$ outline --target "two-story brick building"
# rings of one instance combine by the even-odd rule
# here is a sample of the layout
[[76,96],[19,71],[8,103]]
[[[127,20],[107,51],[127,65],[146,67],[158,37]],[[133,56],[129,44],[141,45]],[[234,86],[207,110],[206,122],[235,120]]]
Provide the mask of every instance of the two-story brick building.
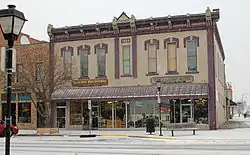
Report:
[[153,17],[145,19],[136,19],[132,14],[130,18],[123,12],[117,19],[115,16],[112,22],[56,28],[50,27],[51,47],[52,54],[60,54],[65,64],[71,63],[77,68],[77,72],[72,72],[72,87],[57,90],[53,95],[53,99],[55,107],[53,115],[54,120],[54,124],[61,128],[74,129],[79,129],[88,128],[88,100],[92,101],[93,121],[93,127],[100,128],[116,128],[143,127],[145,122],[145,118],[151,115],[158,119],[157,90],[155,84],[156,79],[162,81],[161,97],[163,104],[166,109],[163,113],[163,124],[166,123],[195,121],[202,128],[216,129],[226,121],[224,88],[225,80],[225,69],[224,62],[225,56],[217,25],[219,18],[219,9],[211,11],[208,7],[205,13],[158,17]]
[[[24,70],[30,70],[29,72],[30,74],[34,73],[35,75],[36,71],[34,70],[31,71],[31,68],[35,69],[38,61],[39,64],[41,57],[33,58],[42,53],[44,55],[49,55],[48,51],[49,51],[49,42],[39,41],[29,36],[29,35],[21,33],[19,37],[15,42],[15,51],[13,56],[15,61],[13,63],[13,69],[14,73],[12,75],[12,98],[11,111],[12,123],[17,125],[21,129],[37,129],[37,119],[38,119],[37,115],[36,102],[35,98],[32,99],[32,92],[25,91],[22,83],[25,77],[28,77],[22,75]],[[4,120],[6,112],[6,80],[4,77],[6,73],[1,71],[0,78],[0,119]],[[5,55],[2,54],[5,52],[5,46],[7,46],[7,42],[4,40],[1,30],[0,33],[0,39],[1,57]],[[1,68],[5,62],[1,60]],[[0,59],[3,60],[5,59]],[[26,61],[26,66],[25,64]]]

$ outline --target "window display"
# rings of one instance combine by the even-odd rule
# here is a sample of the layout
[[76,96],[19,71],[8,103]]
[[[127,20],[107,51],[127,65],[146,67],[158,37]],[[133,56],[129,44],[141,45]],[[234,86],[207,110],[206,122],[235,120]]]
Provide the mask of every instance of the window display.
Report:
[[70,125],[82,125],[82,104],[77,102],[72,102],[74,103],[70,103]]
[[24,103],[18,103],[18,122],[21,123],[31,123],[31,104],[30,102],[26,102]]

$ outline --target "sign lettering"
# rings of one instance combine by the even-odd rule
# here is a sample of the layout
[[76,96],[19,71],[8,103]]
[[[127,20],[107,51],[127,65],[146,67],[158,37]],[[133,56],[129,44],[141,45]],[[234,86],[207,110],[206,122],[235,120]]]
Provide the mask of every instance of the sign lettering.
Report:
[[172,76],[156,77],[152,77],[151,80],[151,84],[157,83],[155,82],[159,80],[164,84],[173,83],[190,83],[194,81],[194,79],[192,75],[189,75],[185,76]]
[[73,80],[72,82],[72,86],[80,87],[84,87],[97,86],[103,86],[108,85],[108,80],[106,79],[80,79],[78,80]]

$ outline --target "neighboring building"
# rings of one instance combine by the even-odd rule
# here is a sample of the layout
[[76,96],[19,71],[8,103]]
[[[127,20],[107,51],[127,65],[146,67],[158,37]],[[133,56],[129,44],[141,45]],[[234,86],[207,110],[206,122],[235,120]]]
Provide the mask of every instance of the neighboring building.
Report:
[[227,110],[228,108],[227,113],[227,121],[231,116],[231,120],[234,115],[234,110],[237,106],[237,102],[236,104],[233,100],[233,92],[231,83],[227,83],[226,86],[225,93],[226,91],[226,100]]
[[78,70],[69,74],[73,86],[58,90],[53,95],[53,100],[57,107],[53,114],[54,124],[60,128],[75,129],[87,129],[89,117],[88,106],[88,100],[91,100],[92,106],[93,127],[100,128],[112,128],[141,127],[145,126],[145,118],[152,114],[158,119],[157,90],[155,84],[155,80],[161,80],[163,84],[161,92],[161,97],[163,104],[166,109],[163,113],[163,124],[170,123],[182,123],[194,120],[200,128],[215,129],[226,122],[226,103],[224,87],[225,81],[225,67],[224,62],[225,56],[217,25],[219,18],[219,8],[212,11],[208,8],[205,13],[172,16],[143,19],[136,19],[133,15],[129,17],[123,12],[118,18],[114,18],[113,22],[92,24],[58,28],[48,27],[48,32],[51,38],[51,50],[56,54],[60,54],[65,65],[72,63]]
[[[28,70],[30,74],[34,73],[35,76],[36,70],[33,69],[36,68],[37,63],[41,58],[34,56],[40,53],[49,54],[48,49],[49,51],[49,43],[31,38],[25,34],[20,34],[20,36],[16,42],[14,47],[16,52],[16,63],[13,67],[15,71],[12,77],[13,86],[12,93],[12,102],[11,107],[12,123],[17,124],[20,129],[37,129],[37,111],[35,106],[36,102],[35,98],[32,98],[33,94],[26,91],[22,83],[23,78],[22,73],[23,70]],[[6,96],[5,87],[5,79],[1,78],[5,74],[1,72],[0,90],[1,88],[0,113],[0,119],[5,119]],[[4,46],[6,46],[5,42],[0,42],[2,51]],[[0,33],[0,39],[2,36]]]

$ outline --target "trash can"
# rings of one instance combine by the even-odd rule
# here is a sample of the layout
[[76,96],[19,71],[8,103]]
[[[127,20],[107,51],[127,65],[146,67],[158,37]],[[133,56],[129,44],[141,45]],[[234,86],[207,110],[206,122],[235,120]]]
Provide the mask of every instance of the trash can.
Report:
[[244,113],[244,118],[247,118],[247,113]]
[[152,132],[155,132],[155,121],[151,115],[146,121],[146,132],[152,134]]

